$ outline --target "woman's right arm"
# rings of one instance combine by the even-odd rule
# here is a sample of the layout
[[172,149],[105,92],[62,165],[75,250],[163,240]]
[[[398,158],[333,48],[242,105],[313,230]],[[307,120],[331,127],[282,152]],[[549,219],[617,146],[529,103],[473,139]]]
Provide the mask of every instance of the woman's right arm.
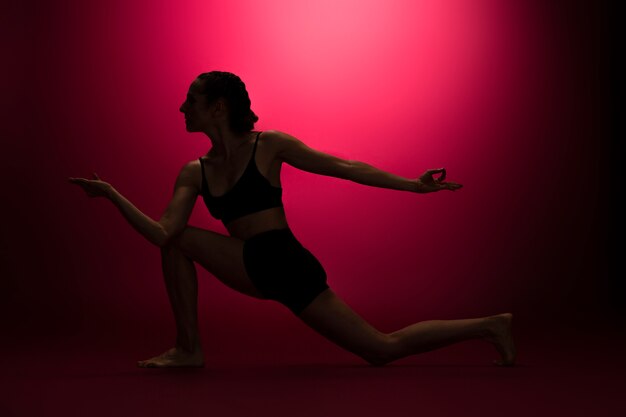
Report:
[[143,213],[121,194],[111,186],[107,196],[119,210],[132,227],[152,243],[160,247],[167,245],[172,238],[184,230],[198,195],[198,188],[195,179],[194,161],[186,164],[181,170],[176,180],[173,196],[159,221],[155,221]]

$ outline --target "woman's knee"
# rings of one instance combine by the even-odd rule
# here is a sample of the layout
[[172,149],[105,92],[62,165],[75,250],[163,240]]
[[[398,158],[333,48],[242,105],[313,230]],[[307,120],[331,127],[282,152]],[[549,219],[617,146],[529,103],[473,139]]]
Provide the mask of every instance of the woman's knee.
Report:
[[185,255],[180,247],[179,242],[177,237],[171,239],[164,245],[160,247],[160,252],[163,257],[181,256]]
[[389,334],[383,334],[380,340],[372,350],[362,353],[361,357],[373,366],[383,366],[399,358],[398,352],[399,352],[398,340]]
[[167,242],[160,248],[165,249],[169,252],[170,251],[184,252],[186,244],[188,246],[189,241],[197,228],[190,226],[185,226],[185,228],[176,234],[168,238]]
[[190,257],[185,252],[180,245],[180,241],[172,239],[166,244],[160,247],[161,253],[161,258],[163,262],[176,261]]

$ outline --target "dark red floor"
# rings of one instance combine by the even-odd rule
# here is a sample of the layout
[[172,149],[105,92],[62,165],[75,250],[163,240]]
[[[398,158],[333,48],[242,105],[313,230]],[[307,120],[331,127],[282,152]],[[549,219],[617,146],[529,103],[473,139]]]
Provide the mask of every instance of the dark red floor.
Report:
[[261,352],[254,357],[235,353],[214,355],[207,346],[206,368],[193,370],[136,368],[135,362],[161,350],[165,345],[149,349],[137,343],[84,344],[80,337],[11,350],[2,355],[0,416],[233,416],[523,416],[626,416],[626,403],[623,399],[626,386],[625,336],[619,332],[553,333],[546,331],[539,333],[520,329],[516,335],[518,366],[514,368],[499,368],[491,364],[496,352],[484,342],[473,340],[398,361],[384,367],[371,367],[350,354],[338,350],[333,359],[321,358],[310,352],[273,357]]

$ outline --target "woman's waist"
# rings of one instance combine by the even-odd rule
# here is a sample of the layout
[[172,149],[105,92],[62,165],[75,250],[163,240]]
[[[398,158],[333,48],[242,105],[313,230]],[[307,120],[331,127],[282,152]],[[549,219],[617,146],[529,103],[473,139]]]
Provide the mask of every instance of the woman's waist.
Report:
[[230,223],[226,226],[231,236],[236,237],[243,240],[247,240],[262,233],[270,232],[282,229],[282,233],[292,233],[286,219],[283,207],[275,207],[245,216]]

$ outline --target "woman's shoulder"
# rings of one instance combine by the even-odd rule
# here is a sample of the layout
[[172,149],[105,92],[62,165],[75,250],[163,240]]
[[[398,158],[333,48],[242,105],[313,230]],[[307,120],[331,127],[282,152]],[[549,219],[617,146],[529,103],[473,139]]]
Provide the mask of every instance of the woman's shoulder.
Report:
[[286,144],[295,143],[301,143],[302,141],[295,136],[285,132],[278,130],[267,130],[262,132],[262,137],[265,137],[266,141],[273,147],[280,147]]
[[190,160],[183,165],[182,169],[185,170],[190,171],[192,172],[200,169],[201,167],[201,163],[204,158],[206,158],[206,156],[202,156],[197,158]]
[[201,168],[199,159],[195,159],[187,162],[182,165],[177,176],[176,182],[176,186],[186,184],[191,185],[199,191],[201,188],[201,176],[200,172]]
[[278,130],[263,130],[265,131],[260,131],[260,138],[266,142],[275,142],[279,140],[280,140],[281,136],[285,135],[285,133]]
[[203,169],[206,165],[205,164],[207,163],[202,161],[207,157],[203,155],[203,156],[193,159],[189,161],[183,166],[182,170],[186,172],[189,177],[193,178],[194,182],[199,190],[201,189],[201,185],[202,173]]
[[280,169],[275,167],[281,165],[283,161],[282,154],[286,146],[295,138],[287,133],[277,130],[266,130],[261,133],[259,143],[263,142],[262,146],[263,148],[263,154],[266,155],[266,161],[272,161],[267,164],[275,169]]
[[265,130],[261,133],[259,142],[263,141],[263,146],[267,149],[269,153],[275,156],[280,152],[281,146],[283,146],[286,140],[288,140],[293,137],[286,133],[279,130]]
[[200,157],[188,161],[188,162],[184,163],[180,171],[181,175],[187,175],[194,176],[200,172],[202,163],[201,162],[201,158],[205,158],[204,157]]

